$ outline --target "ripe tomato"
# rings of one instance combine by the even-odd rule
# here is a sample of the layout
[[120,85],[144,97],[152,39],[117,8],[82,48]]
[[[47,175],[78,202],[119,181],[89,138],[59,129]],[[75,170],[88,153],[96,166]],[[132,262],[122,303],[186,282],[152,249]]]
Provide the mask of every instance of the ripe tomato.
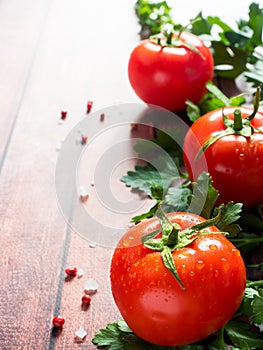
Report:
[[263,114],[258,111],[251,121],[251,126],[262,130],[259,133],[257,129],[249,136],[243,136],[241,130],[236,134],[229,134],[222,137],[208,147],[200,157],[196,161],[196,156],[207,140],[214,136],[219,132],[225,131],[227,128],[224,123],[223,114],[232,121],[234,118],[234,111],[240,110],[243,121],[251,115],[254,110],[244,107],[228,107],[223,110],[221,109],[209,112],[198,119],[191,127],[186,135],[183,148],[184,154],[184,161],[191,180],[195,182],[197,178],[204,170],[209,172],[212,177],[213,185],[219,192],[219,198],[218,203],[226,203],[230,201],[239,202],[243,202],[243,208],[246,209],[263,203],[263,188],[262,184],[263,164]]
[[[201,235],[194,241],[188,245],[172,252],[172,259],[175,264],[178,275],[186,290],[184,290],[172,273],[165,266],[161,256],[161,252],[153,250],[142,244],[142,236],[157,230],[160,226],[157,218],[152,218],[144,221],[130,229],[120,240],[113,254],[110,271],[111,286],[114,299],[124,319],[135,334],[147,341],[164,346],[178,346],[193,343],[213,333],[226,324],[236,311],[241,303],[246,282],[246,273],[244,263],[239,251],[218,230],[214,225],[204,230],[211,233]],[[180,231],[206,220],[196,215],[189,213],[171,213],[166,215],[172,223],[180,224]]]
[[[180,35],[180,44],[170,45],[160,44],[150,39],[143,40],[132,52],[129,60],[128,69],[128,74],[130,83],[136,94],[146,103],[160,106],[165,108],[174,112],[182,110],[186,107],[185,101],[188,99],[197,104],[206,92],[205,84],[213,77],[214,64],[212,55],[208,47],[196,36],[188,32],[182,32]],[[175,40],[178,34],[173,36]],[[192,48],[184,45],[190,45]]]

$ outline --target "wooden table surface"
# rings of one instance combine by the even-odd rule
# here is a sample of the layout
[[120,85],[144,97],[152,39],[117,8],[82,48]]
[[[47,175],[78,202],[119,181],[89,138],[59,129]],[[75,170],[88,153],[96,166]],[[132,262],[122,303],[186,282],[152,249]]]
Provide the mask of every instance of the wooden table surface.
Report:
[[[130,51],[139,40],[139,29],[133,7],[135,1],[39,0],[0,0],[0,196],[0,228],[1,232],[0,259],[1,266],[0,291],[0,349],[95,349],[90,340],[98,330],[120,317],[111,296],[109,280],[109,264],[113,246],[107,243],[91,246],[89,238],[94,237],[92,225],[83,233],[71,226],[69,216],[61,206],[58,189],[63,177],[63,165],[67,174],[70,158],[58,167],[58,161],[65,141],[77,125],[82,125],[84,118],[98,118],[86,113],[87,100],[93,101],[93,112],[100,111],[120,102],[129,103],[140,102],[129,86],[127,75],[127,63]],[[91,306],[86,311],[80,306],[85,283],[90,277],[98,281],[98,292],[93,296]],[[121,198],[131,198],[131,192],[118,181],[122,171],[132,163],[132,159],[115,172],[116,182],[112,182]],[[69,266],[75,266],[84,270],[83,277],[66,281],[64,269]],[[59,313],[67,320],[61,333],[52,332],[52,317]],[[74,334],[81,325],[89,333],[82,344],[75,343]],[[118,224],[118,215],[104,218],[111,230]],[[70,189],[64,188],[66,207],[72,205]],[[59,115],[63,109],[68,112],[66,119],[62,122]],[[128,214],[121,225],[129,225]],[[89,191],[95,191],[91,178]],[[247,7],[246,2],[240,7],[244,13]],[[96,125],[104,123],[97,119]],[[105,174],[106,183],[110,178]],[[95,150],[93,160],[97,157]]]

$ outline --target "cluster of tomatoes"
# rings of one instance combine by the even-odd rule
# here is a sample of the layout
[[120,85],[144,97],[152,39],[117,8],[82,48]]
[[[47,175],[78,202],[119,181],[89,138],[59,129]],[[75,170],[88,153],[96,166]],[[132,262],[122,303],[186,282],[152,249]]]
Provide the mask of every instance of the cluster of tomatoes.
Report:
[[[171,250],[172,262],[182,283],[181,285],[163,262],[162,249],[145,246],[143,237],[159,232],[152,238],[159,242],[163,226],[155,216],[135,226],[124,235],[115,250],[112,258],[110,274],[113,297],[125,321],[138,336],[152,343],[164,346],[178,346],[193,343],[216,332],[230,320],[237,310],[242,300],[246,282],[246,270],[240,253],[224,235],[213,225],[187,245]],[[202,172],[204,163],[213,180],[213,184],[220,194],[218,203],[241,202],[246,209],[263,203],[262,175],[263,171],[263,115],[254,108],[242,107],[226,107],[226,108],[210,112],[202,116],[192,124],[185,138],[183,152],[185,165],[191,181],[195,181]],[[183,32],[166,38],[157,36],[153,39],[143,40],[131,53],[128,69],[130,83],[137,95],[146,103],[163,107],[173,112],[182,111],[186,106],[186,99],[197,104],[206,92],[206,83],[213,78],[213,58],[209,48],[196,36],[187,32]],[[168,217],[172,225],[179,225],[180,232],[205,220],[191,213],[172,213]]]

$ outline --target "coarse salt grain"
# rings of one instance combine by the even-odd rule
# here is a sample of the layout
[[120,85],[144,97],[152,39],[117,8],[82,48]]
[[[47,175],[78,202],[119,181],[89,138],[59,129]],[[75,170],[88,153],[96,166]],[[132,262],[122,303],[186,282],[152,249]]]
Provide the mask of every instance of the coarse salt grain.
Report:
[[84,293],[91,295],[96,293],[98,288],[98,284],[96,280],[92,278],[91,278],[87,280],[84,287]]
[[83,277],[84,273],[84,270],[82,268],[78,268],[77,273],[77,278],[79,278]]
[[87,201],[87,200],[89,196],[88,190],[83,186],[81,186],[79,190],[80,190],[80,200],[83,202]]
[[84,340],[87,335],[87,331],[82,327],[80,327],[75,333],[75,341],[80,342],[84,341]]
[[96,243],[94,242],[90,242],[89,245],[90,248],[95,248],[96,247]]
[[62,146],[62,142],[58,142],[56,146],[56,150],[59,151],[61,150]]

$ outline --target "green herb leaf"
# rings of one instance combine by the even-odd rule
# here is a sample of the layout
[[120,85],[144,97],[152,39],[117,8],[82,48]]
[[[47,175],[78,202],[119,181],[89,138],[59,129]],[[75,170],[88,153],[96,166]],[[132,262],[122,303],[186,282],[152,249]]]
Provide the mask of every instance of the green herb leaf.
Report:
[[196,104],[195,104],[189,100],[187,100],[186,103],[187,108],[186,109],[187,115],[189,119],[191,122],[195,122],[201,115],[202,114],[200,109],[198,105]]
[[170,12],[171,12],[171,8],[166,1],[161,1],[141,0],[137,0],[135,6],[135,10],[137,15],[139,19],[139,24],[141,25],[141,29],[140,33],[143,38],[151,36],[149,35],[160,33],[164,24],[174,24]]
[[263,242],[263,236],[250,232],[249,233],[242,231],[237,234],[233,234],[227,237],[241,252],[243,256],[244,255],[256,248],[259,244]]
[[166,169],[159,167],[163,171],[159,171],[151,165],[148,164],[144,166],[136,165],[134,171],[128,171],[126,176],[124,176],[120,179],[127,185],[125,186],[140,190],[151,196],[153,186],[161,188],[166,191],[173,181],[180,178],[176,169],[174,172],[166,167]]
[[105,329],[100,329],[99,333],[95,334],[92,340],[93,344],[99,347],[104,347],[108,350],[147,350],[154,349],[151,344],[144,341],[136,336],[129,328],[124,321],[120,321],[108,324]]
[[[200,213],[201,211],[201,216],[207,219],[211,217],[211,214],[214,208],[215,203],[218,197],[218,191],[214,188],[212,184],[212,180],[211,176],[207,173],[203,172],[198,178],[197,182],[192,182],[193,191],[193,195],[191,205],[191,211],[194,213]],[[200,202],[202,206],[200,209]]]
[[220,209],[221,213],[221,217],[218,223],[217,222],[217,227],[222,231],[226,231],[231,233],[231,224],[235,223],[240,217],[242,212],[242,208],[243,204],[241,203],[235,203],[231,201],[225,205],[221,204],[219,207],[215,208],[213,215],[217,215]]
[[171,211],[188,211],[189,205],[190,200],[192,196],[192,192],[190,188],[186,187],[183,185],[176,187],[170,187],[165,195],[163,207],[166,212]]
[[253,322],[258,325],[263,324],[263,289],[261,289],[259,293],[259,295],[255,295],[254,298],[254,299],[251,304],[253,312]]
[[259,334],[254,332],[251,332],[249,324],[241,322],[235,321],[231,321],[226,325],[225,329],[227,333],[233,344],[241,349],[263,349],[263,340],[259,339]]

